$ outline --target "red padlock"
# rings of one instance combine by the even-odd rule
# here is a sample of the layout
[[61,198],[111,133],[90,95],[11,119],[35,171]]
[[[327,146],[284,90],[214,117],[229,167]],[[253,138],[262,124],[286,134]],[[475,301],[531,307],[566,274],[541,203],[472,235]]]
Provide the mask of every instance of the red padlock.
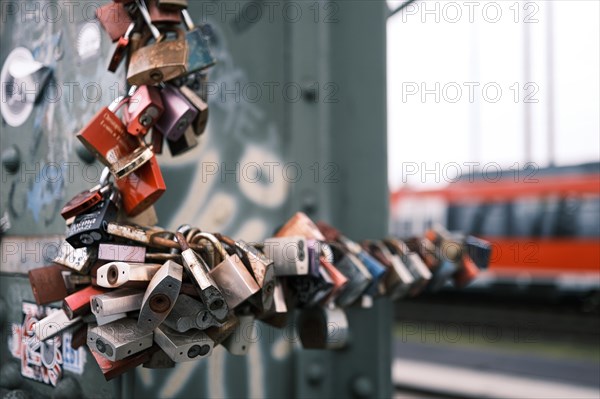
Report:
[[463,288],[470,284],[477,276],[481,270],[478,267],[467,253],[463,253],[462,258],[462,266],[453,276],[455,286],[459,288]]
[[128,122],[127,131],[133,135],[145,135],[161,116],[164,110],[163,104],[159,89],[153,86],[143,85],[136,88],[131,96],[125,112],[126,118]]
[[129,101],[129,97],[121,96],[116,99],[107,107],[102,108],[82,130],[77,135],[77,137],[87,149],[93,153],[103,164],[110,167],[114,163],[108,160],[119,160],[132,153],[140,146],[140,140],[127,133],[126,126],[116,114],[120,107]]
[[87,286],[87,287],[66,297],[63,302],[63,309],[70,320],[78,316],[81,316],[91,312],[90,304],[90,300],[92,296],[98,295],[107,292],[105,289],[93,286]]
[[134,216],[140,213],[156,202],[161,195],[165,192],[166,188],[156,157],[152,155],[152,158],[138,169],[122,179],[117,180],[116,184],[121,194],[123,208],[129,216]]
[[111,2],[96,9],[96,16],[101,25],[108,34],[113,42],[115,42],[124,35],[132,21],[124,5],[115,2]]

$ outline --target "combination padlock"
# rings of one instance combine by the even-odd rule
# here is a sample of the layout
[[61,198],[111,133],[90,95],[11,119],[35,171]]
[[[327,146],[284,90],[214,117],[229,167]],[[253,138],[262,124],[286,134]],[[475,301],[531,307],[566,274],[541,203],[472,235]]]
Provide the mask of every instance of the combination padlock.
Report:
[[229,308],[233,309],[249,298],[260,290],[259,286],[246,268],[237,254],[229,256],[218,239],[214,235],[206,233],[200,233],[195,236],[198,240],[203,239],[208,240],[212,245],[216,255],[218,254],[219,261],[214,259],[208,273],[217,284],[225,299]]
[[176,232],[176,237],[181,247],[181,254],[185,270],[193,282],[201,301],[205,304],[208,310],[218,321],[226,320],[229,310],[226,300],[213,279],[209,274],[208,267],[202,258],[197,255],[194,250],[190,248],[186,239],[180,232]]
[[266,256],[273,260],[273,267],[276,276],[300,276],[309,274],[309,257],[307,240],[301,236],[289,236],[287,237],[272,237],[265,240],[263,250]]
[[138,87],[132,87],[132,93],[125,112],[126,118],[128,122],[127,131],[133,135],[145,135],[149,130],[154,125],[164,112],[163,104],[159,89],[153,86],[143,85]]
[[188,44],[187,73],[195,73],[215,65],[215,60],[211,54],[208,42],[200,29],[194,25],[193,21],[187,10],[188,9],[181,9],[181,15],[183,16],[184,24],[188,30],[185,35],[185,39]]
[[166,85],[161,91],[162,100],[165,110],[160,120],[156,123],[155,127],[167,140],[176,141],[180,138],[191,125],[198,114],[198,110],[182,95],[178,88],[171,85]]
[[110,195],[101,202],[83,214],[76,216],[74,221],[70,226],[66,235],[66,241],[75,248],[90,246],[109,239],[110,237],[106,230],[108,223],[115,220],[117,215],[117,207]]
[[138,327],[145,330],[153,330],[164,321],[175,304],[181,288],[182,281],[183,267],[175,262],[171,261],[167,261],[155,274],[149,284],[144,296],[138,319]]
[[[161,34],[151,21],[150,16],[142,0],[137,0],[139,9],[149,29],[143,34],[140,40],[140,47],[131,54],[127,76],[127,80],[130,85],[153,85],[179,77],[187,72],[188,45],[185,39],[185,33],[180,29],[172,27],[165,28],[165,32]],[[174,40],[167,37],[169,32],[174,32],[177,36]],[[155,43],[147,44],[152,36],[155,40]]]
[[119,109],[129,101],[129,97],[121,96],[116,99],[107,107],[102,108],[82,130],[76,136],[88,150],[92,153],[106,166],[110,167],[111,163],[108,158],[119,160],[132,153],[140,146],[139,140],[127,133],[126,126],[116,114]]
[[125,33],[132,22],[132,20],[125,6],[115,2],[111,2],[97,8],[95,14],[100,24],[108,34],[112,41],[115,42],[119,40]]

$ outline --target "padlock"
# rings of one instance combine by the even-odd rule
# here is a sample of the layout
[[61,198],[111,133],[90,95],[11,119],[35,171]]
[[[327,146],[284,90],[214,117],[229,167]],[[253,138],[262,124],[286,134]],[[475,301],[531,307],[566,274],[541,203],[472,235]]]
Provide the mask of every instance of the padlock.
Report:
[[115,160],[119,160],[132,153],[140,146],[140,140],[133,136],[127,133],[125,124],[121,120],[116,114],[119,109],[129,101],[129,97],[121,96],[116,99],[107,107],[102,108],[82,130],[76,136],[88,150],[93,154],[106,166],[111,167],[111,162],[107,159]]
[[318,270],[319,274],[312,297],[307,301],[307,306],[315,306],[323,301],[330,296],[333,291],[335,287],[333,280],[328,271],[320,267]]
[[208,267],[202,258],[198,256],[189,246],[188,242],[182,234],[178,232],[176,235],[178,241],[181,246],[181,254],[185,270],[193,282],[201,300],[206,306],[211,314],[219,321],[223,321],[227,316],[229,309],[226,301],[213,279],[209,274]]
[[110,169],[112,174],[118,179],[123,179],[138,169],[149,161],[154,157],[154,153],[151,147],[147,147],[141,140],[140,143],[141,145],[132,152],[126,155],[121,158],[117,158],[112,151],[109,151],[107,159],[110,163]]
[[181,93],[178,88],[171,85],[166,85],[161,91],[162,100],[165,110],[161,118],[156,124],[154,128],[158,130],[167,140],[177,141],[182,136],[198,115],[198,111]]
[[77,286],[86,285],[90,285],[92,281],[91,276],[87,275],[82,275],[73,273],[69,271],[62,271],[63,278],[69,292],[74,292],[77,288]]
[[124,318],[102,326],[97,326],[89,325],[87,343],[91,351],[99,353],[103,356],[112,361],[117,361],[142,351],[152,346],[153,342],[153,332],[143,330],[138,328],[136,320],[129,318]]
[[152,228],[113,222],[109,222],[106,228],[107,233],[112,236],[142,244],[146,246],[151,246],[151,239],[152,235],[162,230],[158,228]]
[[310,308],[303,309],[300,314],[298,320],[298,332],[302,346],[306,349],[342,349],[347,345],[349,337],[349,326],[347,317],[343,309],[333,306],[322,307],[318,306]]
[[338,296],[335,302],[342,307],[347,307],[357,300],[372,282],[372,277],[362,262],[351,253],[343,250],[341,246],[337,245],[331,245],[335,259],[334,265],[348,280],[346,286]]
[[75,249],[67,242],[65,241],[61,243],[57,256],[53,260],[54,263],[61,265],[82,274],[87,274],[89,270],[96,260],[97,250],[95,247],[84,247]]
[[213,261],[211,268],[209,270],[209,274],[218,286],[226,301],[229,308],[233,309],[249,298],[260,290],[260,288],[237,254],[229,256],[218,239],[214,235],[206,233],[200,233],[195,236],[199,239],[205,239],[211,242],[215,252],[218,253],[220,262]]
[[421,258],[424,262],[427,267],[433,272],[441,265],[442,259],[438,255],[438,251],[436,245],[427,238],[423,237],[424,238],[413,238],[406,241],[407,246],[409,247],[410,251],[417,253]]
[[165,9],[173,9],[177,10],[184,9],[188,7],[188,0],[158,0],[158,6]]
[[67,231],[66,240],[75,248],[80,248],[86,246],[90,246],[109,239],[109,235],[106,231],[106,227],[108,223],[116,219],[117,213],[116,204],[109,198],[105,198],[104,200],[83,214],[78,215]]
[[[170,27],[166,28],[165,33],[161,34],[151,21],[150,16],[142,1],[138,1],[139,9],[149,29],[143,34],[140,43],[141,47],[132,53],[129,62],[129,68],[127,74],[127,82],[131,85],[153,85],[164,81],[168,81],[184,74],[187,72],[186,66],[188,55],[188,46],[185,38],[185,34],[181,29]],[[177,38],[172,40],[167,40],[166,35],[168,31],[176,33]],[[152,36],[156,41],[151,44],[147,44]]]
[[124,34],[120,37],[118,39],[114,46],[112,52],[107,69],[114,74],[122,62],[126,55],[129,47],[131,38],[134,34],[133,30],[136,28],[135,22],[131,22]]
[[317,225],[320,231],[321,231],[328,241],[337,241],[360,260],[365,266],[372,277],[372,283],[368,290],[368,293],[373,296],[378,294],[378,287],[380,280],[384,275],[386,270],[384,266],[362,249],[360,245],[346,237],[333,227],[322,221],[318,221]]
[[314,222],[305,214],[301,212],[297,212],[294,216],[287,221],[283,227],[281,227],[275,235],[275,237],[283,237],[300,236],[309,239],[313,239],[321,241],[325,241],[325,238]]
[[217,327],[211,327],[203,331],[213,340],[215,346],[220,344],[232,334],[236,329],[239,325],[240,322],[237,316],[232,312],[226,316],[221,326]]
[[43,319],[35,323],[32,327],[36,338],[40,341],[44,341],[52,338],[78,325],[82,320],[81,316],[70,319],[62,308],[57,310],[50,310],[48,315]]
[[169,150],[172,156],[179,156],[196,147],[198,143],[194,131],[190,125],[186,130],[180,138],[175,141],[170,140],[166,140]]
[[466,252],[463,252],[461,262],[461,266],[455,274],[453,275],[454,285],[459,288],[463,288],[470,284],[478,275],[480,271],[478,267],[475,263]]
[[213,350],[214,343],[207,334],[201,331],[191,331],[184,334],[174,330],[164,325],[159,325],[154,332],[154,340],[165,352],[173,361],[177,363],[195,360],[209,356]]
[[99,353],[91,350],[91,353],[99,367],[106,381],[109,381],[147,362],[151,359],[153,354],[161,349],[156,345],[155,345],[141,352],[118,361],[111,361]]
[[71,348],[75,350],[85,345],[86,345],[87,335],[87,326],[86,324],[82,324],[77,328],[73,330],[71,341]]
[[144,263],[146,256],[146,247],[142,246],[123,245],[108,243],[100,243],[98,247],[98,260]]
[[56,301],[63,300],[68,294],[67,288],[62,273],[64,269],[62,266],[55,265],[29,270],[28,275],[34,298],[38,305],[45,305]]
[[162,100],[159,89],[153,86],[143,85],[136,88],[131,96],[126,109],[125,114],[128,121],[127,130],[130,134],[137,135],[145,135],[148,131],[160,118],[164,111]]
[[164,139],[163,135],[159,131],[155,129],[151,129],[151,145],[155,154],[162,154],[163,150]]
[[286,298],[282,280],[280,279],[276,279],[275,284],[273,298],[273,304],[271,308],[257,315],[258,318],[265,323],[281,329],[287,324],[288,314],[288,307],[286,302]]
[[335,300],[339,294],[343,291],[348,283],[348,279],[328,260],[327,260],[325,256],[321,256],[319,259],[322,268],[327,271],[331,279],[333,284],[333,288],[331,292],[327,297],[323,299],[322,303],[326,303]]
[[116,313],[111,315],[105,316],[95,316],[95,323],[99,326],[103,326],[107,324],[111,323],[117,320],[123,319],[127,317],[127,313]]
[[122,205],[128,216],[136,216],[154,204],[166,190],[166,186],[163,179],[161,171],[155,156],[154,155],[151,159],[125,178],[116,181],[116,185],[121,193],[122,201]]
[[218,322],[208,310],[205,304],[185,294],[180,294],[177,299],[175,305],[163,323],[177,332],[185,332],[193,328],[203,330],[213,326],[218,327],[222,325],[222,323]]
[[106,292],[107,290],[93,286],[89,286],[68,296],[63,301],[62,307],[69,319],[72,319],[76,317],[85,315],[90,313],[90,302],[92,297]]
[[175,304],[181,287],[183,274],[183,267],[172,261],[166,261],[153,277],[149,284],[144,295],[138,319],[138,327],[145,330],[153,330],[164,321]]
[[123,36],[132,22],[132,20],[125,6],[115,2],[111,2],[97,8],[95,13],[98,20],[113,42],[115,42]]
[[412,274],[399,256],[392,254],[384,244],[378,241],[365,241],[363,244],[364,248],[376,259],[388,269],[382,280],[386,295],[392,300],[396,300],[406,296],[416,281]]
[[144,291],[128,288],[119,288],[119,289],[98,295],[93,296],[91,299],[91,310],[96,317],[104,317],[114,315],[114,314],[125,313],[138,310],[141,308],[144,295]]
[[425,237],[428,239],[437,247],[437,255],[442,259],[447,259],[453,262],[460,262],[462,255],[462,247],[461,240],[455,238],[452,233],[451,233],[438,223],[431,229],[425,232]]
[[111,188],[109,183],[110,169],[105,167],[102,172],[99,184],[91,189],[83,191],[75,196],[64,205],[61,211],[61,215],[65,220],[83,213],[101,202]]
[[286,237],[273,237],[269,238],[264,241],[264,252],[267,257],[273,260],[273,267],[276,276],[296,276],[307,275],[309,272],[309,257],[307,240],[301,236],[288,236]]
[[148,10],[152,23],[160,25],[163,24],[181,24],[181,15],[179,10],[175,9],[175,10],[167,8],[159,7],[156,0],[146,0]]
[[412,296],[416,295],[426,287],[432,276],[431,272],[417,253],[411,251],[406,243],[398,239],[393,238],[384,239],[384,243],[390,251],[401,259],[411,273],[414,279],[413,286],[410,291]]
[[465,240],[465,250],[468,255],[478,268],[483,270],[488,268],[491,256],[492,250],[492,245],[487,241],[478,238],[473,236],[467,236]]
[[160,349],[152,354],[149,360],[145,361],[142,365],[142,367],[150,369],[161,369],[172,368],[176,365],[170,357],[163,350],[159,348]]
[[186,86],[180,86],[179,89],[181,93],[198,111],[198,113],[192,123],[192,128],[195,136],[199,136],[203,134],[206,128],[208,121],[209,113],[208,104],[190,88]]
[[181,9],[181,15],[183,16],[184,24],[188,30],[186,33],[185,38],[188,45],[187,72],[188,74],[198,72],[214,65],[216,62],[212,55],[206,38],[201,29],[195,26],[191,17],[186,9]]
[[260,311],[265,311],[269,309],[273,306],[273,297],[275,286],[275,273],[273,263],[273,261],[251,245],[242,240],[238,240],[234,244],[243,251],[248,261],[249,270],[253,276],[256,282],[261,289],[258,295],[260,300],[257,303]]
[[110,288],[116,288],[121,286],[127,282],[132,281],[149,282],[158,271],[162,265],[158,264],[137,263],[115,262],[110,262],[100,267],[97,272],[96,284],[101,287]]
[[448,259],[444,259],[441,263],[438,268],[436,268],[432,275],[432,277],[426,289],[430,292],[436,292],[440,290],[443,286],[447,284],[451,277],[457,272],[459,268],[457,263],[453,262]]
[[231,355],[247,355],[251,345],[257,340],[257,336],[255,322],[255,316],[251,314],[246,314],[242,315],[238,315],[239,323],[232,333],[221,343],[228,351]]

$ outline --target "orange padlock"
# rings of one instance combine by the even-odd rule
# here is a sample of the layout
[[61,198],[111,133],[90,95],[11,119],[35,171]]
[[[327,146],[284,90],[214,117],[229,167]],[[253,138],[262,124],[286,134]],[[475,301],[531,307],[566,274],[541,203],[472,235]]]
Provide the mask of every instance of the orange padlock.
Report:
[[117,179],[116,184],[121,194],[122,201],[122,205],[127,215],[132,216],[137,215],[155,203],[161,195],[165,192],[166,186],[159,166],[155,156],[152,156],[152,158],[138,169],[122,179]]

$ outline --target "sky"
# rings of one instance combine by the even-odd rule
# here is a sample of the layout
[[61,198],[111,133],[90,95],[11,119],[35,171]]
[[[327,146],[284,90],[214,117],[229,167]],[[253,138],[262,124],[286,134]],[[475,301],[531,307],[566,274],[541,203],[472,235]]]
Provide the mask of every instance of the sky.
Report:
[[[552,152],[555,165],[567,165],[600,160],[600,1],[441,1],[429,0],[416,2],[388,20],[387,61],[388,93],[388,160],[390,189],[395,190],[406,184],[420,189],[446,184],[459,172],[467,173],[471,167],[493,172],[498,168],[521,168],[531,161],[538,167],[548,166]],[[524,133],[528,129],[531,133],[531,155],[527,157]],[[549,134],[554,131],[554,151],[549,150]],[[391,9],[399,2],[389,2]]]

